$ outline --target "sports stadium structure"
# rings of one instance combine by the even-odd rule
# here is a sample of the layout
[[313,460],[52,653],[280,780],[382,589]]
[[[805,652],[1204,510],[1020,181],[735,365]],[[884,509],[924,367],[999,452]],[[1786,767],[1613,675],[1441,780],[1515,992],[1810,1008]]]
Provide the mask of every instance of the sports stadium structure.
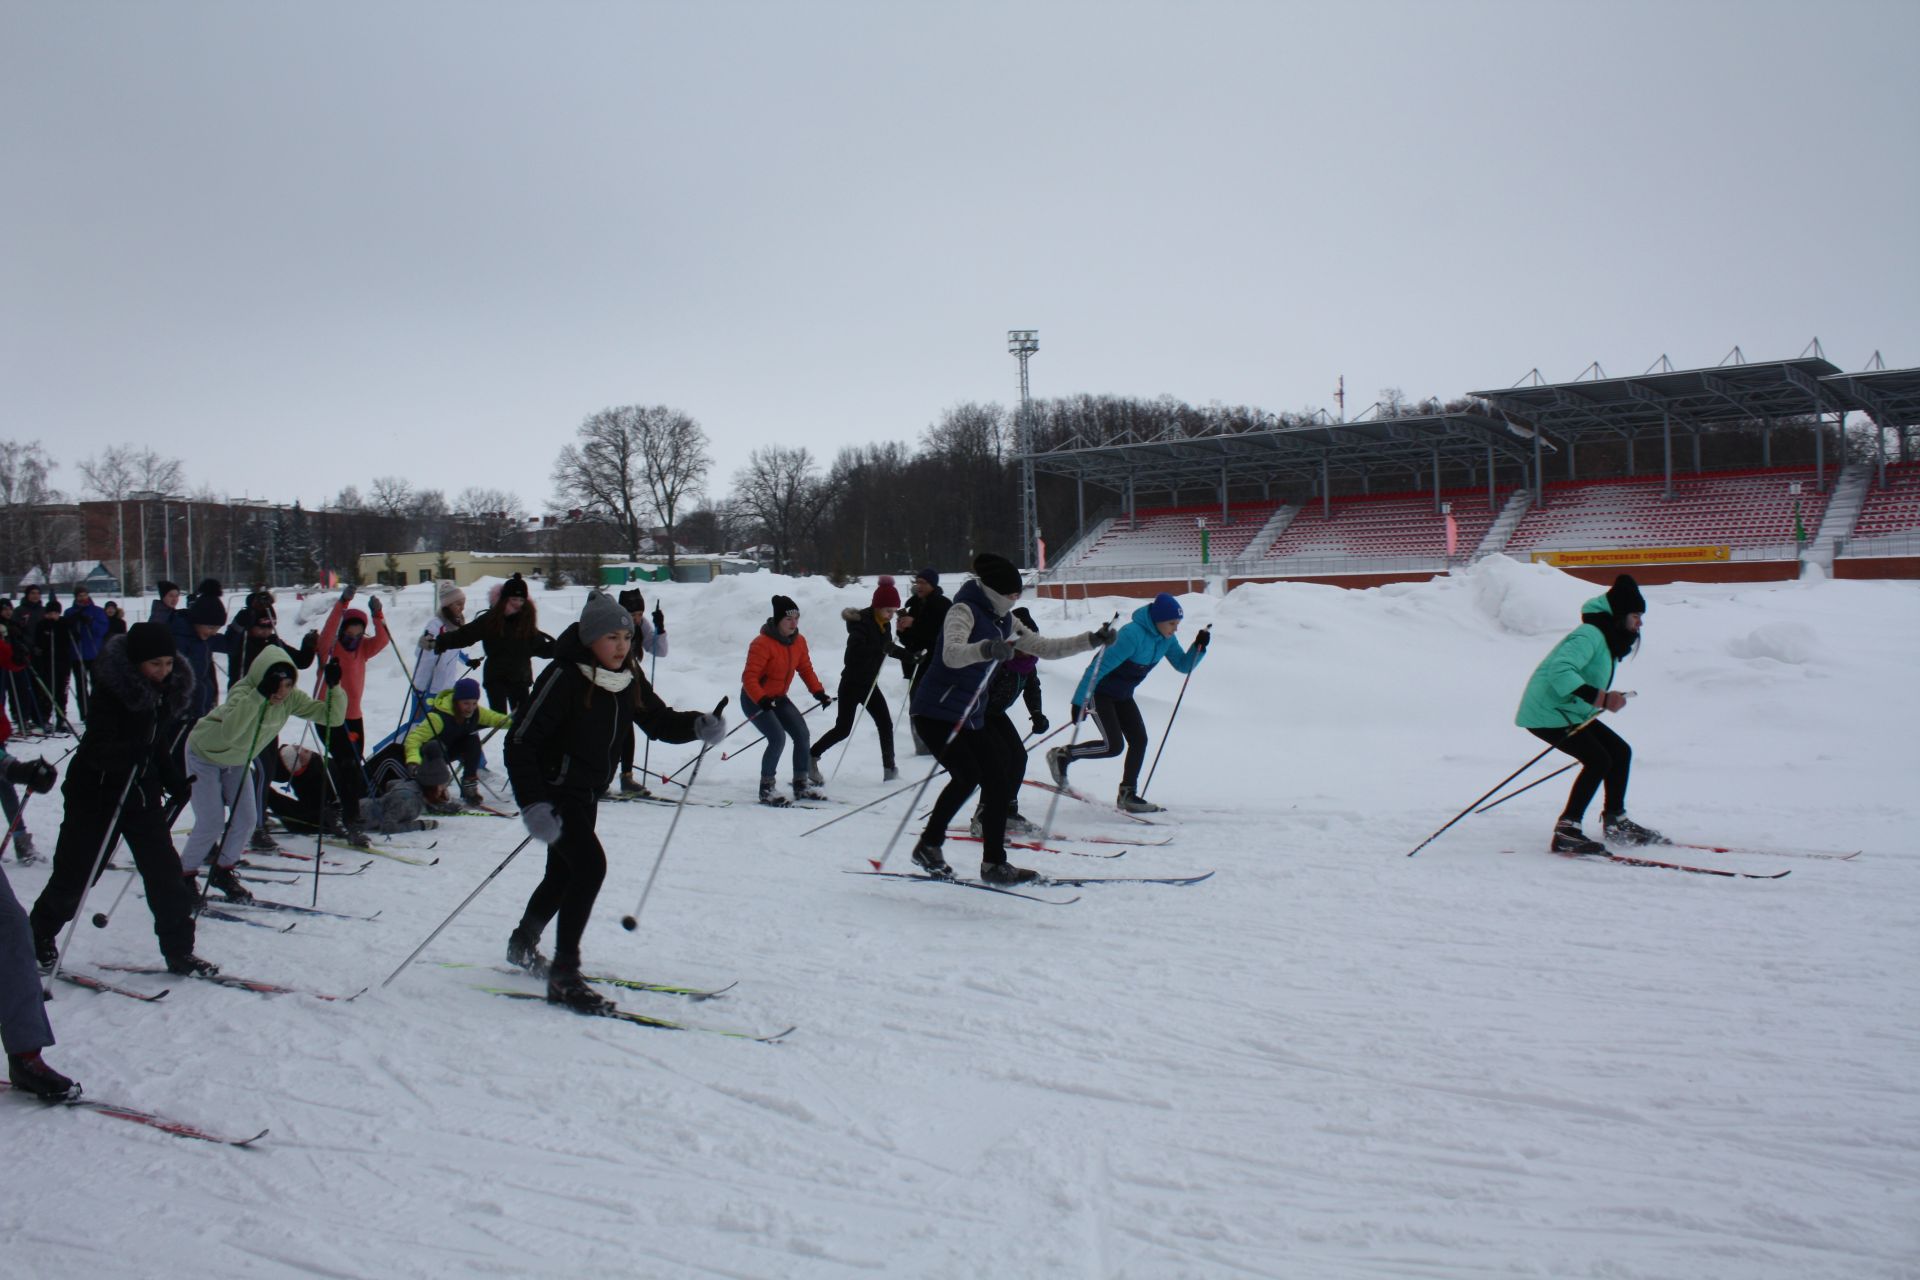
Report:
[[1223,589],[1249,581],[1301,580],[1353,587],[1422,580],[1493,554],[1546,561],[1598,581],[1629,568],[1644,582],[1773,580],[1799,577],[1810,564],[1844,577],[1920,577],[1920,462],[1910,458],[1910,431],[1920,424],[1920,368],[1843,372],[1819,354],[1747,363],[1737,350],[1720,367],[1676,370],[1663,361],[1642,375],[1550,382],[1535,375],[1511,388],[1473,392],[1448,405],[1297,425],[1211,426],[1197,433],[1091,440],[1078,436],[1021,456],[1040,476],[1073,482],[1080,531],[1038,574],[1038,590],[1056,596]]

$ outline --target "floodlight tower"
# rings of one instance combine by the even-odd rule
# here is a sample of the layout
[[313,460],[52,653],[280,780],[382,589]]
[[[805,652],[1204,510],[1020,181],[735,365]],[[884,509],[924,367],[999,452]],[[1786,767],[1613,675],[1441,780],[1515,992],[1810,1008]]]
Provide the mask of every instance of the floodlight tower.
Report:
[[1037,526],[1037,499],[1032,458],[1034,435],[1028,364],[1030,357],[1039,350],[1037,330],[1009,330],[1008,335],[1008,350],[1018,360],[1020,399],[1016,432],[1016,445],[1021,458],[1020,472],[1021,542],[1020,553],[1026,565],[1037,565],[1037,541],[1040,535]]

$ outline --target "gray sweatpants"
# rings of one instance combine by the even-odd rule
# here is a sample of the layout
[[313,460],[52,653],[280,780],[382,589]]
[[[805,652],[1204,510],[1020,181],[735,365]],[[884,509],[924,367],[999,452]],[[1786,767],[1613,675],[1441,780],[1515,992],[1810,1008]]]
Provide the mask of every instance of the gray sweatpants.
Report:
[[[231,867],[241,859],[256,822],[254,787],[241,785],[243,775],[253,772],[245,766],[221,766],[206,760],[189,743],[184,754],[193,780],[191,799],[194,823],[180,855],[183,872],[194,873],[206,862],[224,828],[227,836],[219,852],[218,862]],[[231,822],[226,810],[232,806]]]
[[0,1044],[8,1054],[34,1052],[56,1043],[46,1012],[27,914],[12,891],[4,870],[0,867]]

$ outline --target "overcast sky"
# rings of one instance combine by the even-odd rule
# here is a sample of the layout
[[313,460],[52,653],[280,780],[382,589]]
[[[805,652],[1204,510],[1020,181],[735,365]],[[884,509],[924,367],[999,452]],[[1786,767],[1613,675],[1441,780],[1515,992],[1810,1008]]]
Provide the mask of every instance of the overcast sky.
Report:
[[1033,392],[1159,395],[1288,409],[1327,405],[1343,373],[1355,413],[1391,384],[1416,397],[1577,375],[1593,359],[1617,377],[1668,355],[1680,366],[1797,355],[1815,335],[1840,367],[1920,364],[1920,3],[910,3],[89,3],[0,3],[0,437],[41,439],[62,464],[55,483],[79,489],[76,460],[118,440],[150,441],[219,492],[318,502],[382,473],[443,489],[504,486],[543,506],[553,457],[585,415],[613,403],[665,403],[693,413],[715,440],[717,488],[763,443],[805,444],[826,462],[841,445],[914,437],[948,405],[1017,397],[1006,329],[1038,328]]

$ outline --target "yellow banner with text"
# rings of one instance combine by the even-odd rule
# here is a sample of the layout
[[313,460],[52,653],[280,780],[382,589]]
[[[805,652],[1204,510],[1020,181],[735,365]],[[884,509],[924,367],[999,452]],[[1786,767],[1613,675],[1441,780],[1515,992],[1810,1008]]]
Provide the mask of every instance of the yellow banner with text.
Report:
[[1629,566],[1633,565],[1730,561],[1731,547],[1724,545],[1705,546],[1579,550],[1535,551],[1531,553],[1532,562],[1564,567]]

